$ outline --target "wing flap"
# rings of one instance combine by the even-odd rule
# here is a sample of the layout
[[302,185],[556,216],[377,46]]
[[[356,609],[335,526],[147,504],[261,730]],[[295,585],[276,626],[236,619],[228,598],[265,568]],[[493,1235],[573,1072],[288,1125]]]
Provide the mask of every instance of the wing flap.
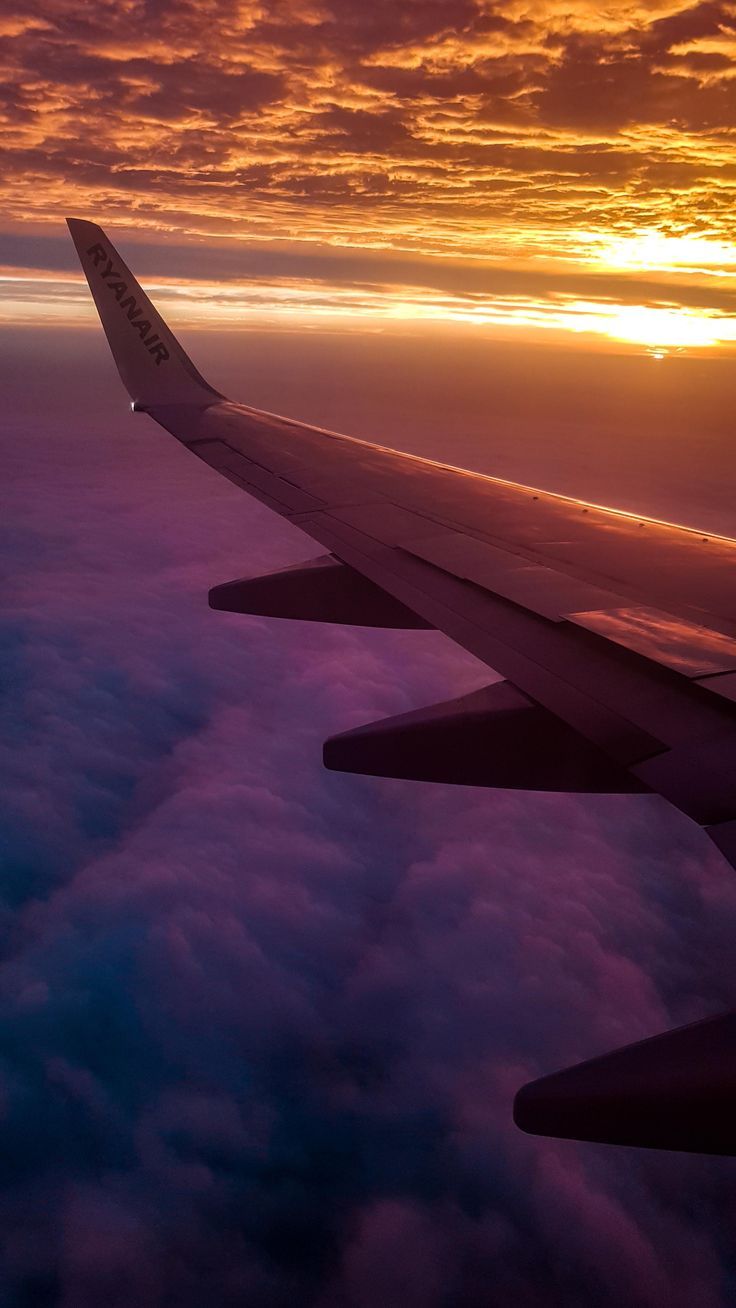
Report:
[[568,615],[571,621],[645,657],[692,678],[701,678],[709,675],[736,670],[736,639],[656,609],[641,605],[630,605],[586,612],[573,612]]
[[224,441],[218,440],[193,441],[190,446],[206,463],[245,489],[251,490],[254,495],[264,495],[271,505],[289,514],[309,512],[323,507],[323,502],[286,478],[263,467]]
[[560,621],[569,613],[587,607],[599,609],[620,604],[620,597],[564,572],[553,569],[512,551],[499,548],[460,532],[446,532],[427,539],[408,541],[402,546],[416,556],[444,570],[502,596],[552,621]]

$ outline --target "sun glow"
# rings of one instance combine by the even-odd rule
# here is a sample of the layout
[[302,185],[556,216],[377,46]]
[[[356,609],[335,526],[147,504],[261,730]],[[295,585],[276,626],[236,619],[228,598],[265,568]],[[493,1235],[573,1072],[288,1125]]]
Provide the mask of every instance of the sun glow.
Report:
[[[736,130],[734,2],[706,6],[691,0],[626,0],[598,7],[585,0],[467,0],[461,5],[352,3],[347,21],[338,0],[148,5],[144,34],[129,20],[140,0],[85,4],[81,27],[75,6],[55,1],[50,18],[0,19],[8,93],[3,141],[7,156],[0,186],[16,283],[0,285],[0,313],[5,321],[80,320],[84,304],[59,271],[71,265],[57,251],[45,276],[42,251],[60,240],[63,206],[103,222],[124,253],[129,236],[148,248],[146,261],[185,323],[244,328],[269,320],[309,330],[332,318],[353,330],[406,330],[437,321],[498,334],[562,339],[577,346],[648,351],[734,349]],[[33,268],[13,263],[24,240]],[[158,263],[154,247],[166,237],[169,246]]]
[[696,272],[713,276],[736,277],[736,244],[701,234],[670,235],[655,229],[642,229],[631,235],[617,236],[604,241],[596,251],[596,259],[610,269],[640,271],[648,270]]
[[[444,323],[480,330],[509,339],[521,332],[539,340],[573,338],[586,345],[642,347],[655,359],[670,351],[684,352],[736,345],[736,317],[665,305],[629,304],[554,294],[545,296],[448,293],[419,286],[402,286],[383,283],[343,286],[319,279],[270,279],[266,281],[188,282],[175,279],[147,280],[146,287],[164,313],[177,325],[206,328],[253,329],[261,325],[284,327],[298,323],[300,330],[320,329],[338,322],[341,330],[403,330]],[[0,323],[92,322],[95,312],[80,281],[72,276],[28,271],[19,276],[0,268]]]
[[603,333],[617,340],[645,346],[656,352],[666,347],[682,349],[698,349],[736,342],[736,318],[704,314],[686,309],[655,306],[614,304],[608,305],[578,302],[570,308],[577,317],[567,323],[574,331]]

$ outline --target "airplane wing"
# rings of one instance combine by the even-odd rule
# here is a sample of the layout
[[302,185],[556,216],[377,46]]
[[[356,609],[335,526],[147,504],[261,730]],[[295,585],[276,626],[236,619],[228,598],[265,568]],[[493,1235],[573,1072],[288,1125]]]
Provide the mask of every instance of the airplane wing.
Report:
[[[70,218],[69,227],[113,354],[136,411],[147,413],[208,465],[306,532],[325,552],[312,564],[218,586],[209,593],[212,607],[277,616],[384,626],[438,628],[503,677],[478,693],[335,736],[325,744],[325,764],[336,769],[421,780],[558,791],[657,792],[703,827],[728,859],[736,866],[736,541],[448,466],[228,401],[202,378],[102,230],[92,223]],[[522,1124],[532,1131],[543,1112],[528,1095]]]

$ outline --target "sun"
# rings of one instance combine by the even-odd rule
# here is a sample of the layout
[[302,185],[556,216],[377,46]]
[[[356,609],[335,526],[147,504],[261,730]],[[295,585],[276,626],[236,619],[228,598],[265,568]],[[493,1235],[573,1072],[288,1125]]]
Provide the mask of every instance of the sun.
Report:
[[660,350],[664,347],[687,348],[702,348],[716,345],[726,340],[736,338],[736,324],[733,320],[710,317],[686,310],[644,305],[622,305],[614,307],[609,332],[618,339],[638,343]]
[[612,237],[601,244],[596,254],[596,260],[617,271],[642,270],[699,272],[708,276],[736,277],[736,244],[703,234],[691,233],[670,236],[655,229],[641,229],[632,234]]
[[699,349],[736,342],[736,318],[662,305],[623,304],[577,301],[568,305],[568,326],[575,331],[605,335],[614,340],[645,346],[655,355],[674,349],[680,350]]

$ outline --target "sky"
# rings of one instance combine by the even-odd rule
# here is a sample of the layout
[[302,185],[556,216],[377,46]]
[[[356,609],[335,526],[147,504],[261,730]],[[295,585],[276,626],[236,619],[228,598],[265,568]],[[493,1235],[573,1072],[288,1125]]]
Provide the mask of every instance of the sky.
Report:
[[89,315],[60,222],[65,212],[105,221],[138,246],[138,265],[183,322],[250,324],[255,320],[401,323],[456,322],[490,333],[653,351],[733,349],[736,338],[733,245],[736,4],[624,0],[600,7],[580,0],[189,0],[40,1],[17,6],[10,0],[0,24],[3,81],[0,252],[4,321],[77,320]]
[[545,796],[342,776],[321,768],[321,742],[331,733],[473,690],[493,674],[437,633],[371,631],[247,618],[208,610],[208,587],[308,559],[314,544],[190,456],[144,415],[131,415],[62,223],[68,211],[104,224],[211,383],[237,399],[446,461],[734,534],[732,224],[734,104],[729,82],[736,6],[620,3],[596,10],[582,0],[475,3],[69,5],[4,10],[0,352],[3,368],[0,665],[0,1308],[199,1308],[204,1303],[236,1308],[619,1308],[729,1308],[735,1295],[733,1160],[533,1139],[512,1126],[512,1095],[527,1079],[733,1005],[736,886],[732,871],[700,832],[656,797]]

